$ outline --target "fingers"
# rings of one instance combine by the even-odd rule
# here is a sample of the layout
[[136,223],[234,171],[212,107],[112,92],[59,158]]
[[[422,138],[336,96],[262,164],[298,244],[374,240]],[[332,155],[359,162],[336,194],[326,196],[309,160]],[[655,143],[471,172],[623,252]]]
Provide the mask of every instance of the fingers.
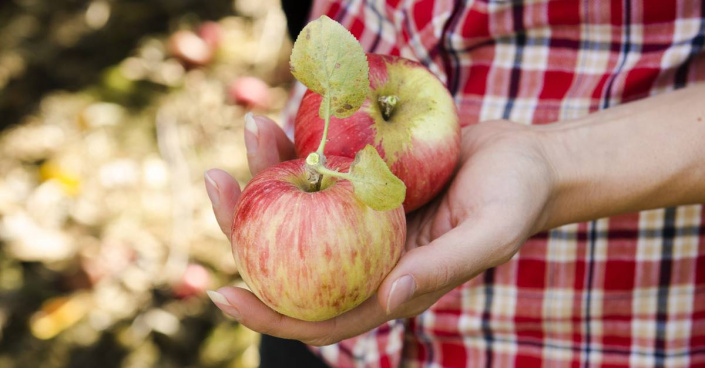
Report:
[[480,237],[469,240],[468,228],[461,226],[449,232],[426,246],[413,249],[404,255],[397,266],[383,282],[376,297],[372,297],[357,307],[335,318],[320,322],[308,322],[295,319],[282,315],[268,307],[249,291],[238,288],[227,287],[208,293],[212,300],[221,310],[252,330],[278,337],[299,340],[311,345],[327,345],[368,331],[391,319],[409,317],[421,313],[454,287],[462,283],[486,268],[482,260],[487,259],[486,254],[482,249],[472,250],[472,258],[466,248]]
[[219,225],[224,234],[230,238],[231,232],[232,219],[235,208],[240,195],[240,189],[239,185],[232,176],[222,170],[216,169],[210,169],[205,174],[205,185],[208,196],[211,201],[216,218]]
[[409,308],[419,304],[418,299],[430,295],[437,297],[468,280],[488,268],[499,264],[506,256],[506,248],[490,235],[502,230],[496,225],[491,225],[479,220],[470,226],[470,222],[462,224],[434,240],[427,245],[412,249],[403,256],[397,265],[384,280],[378,291],[378,302],[389,315],[409,314]]
[[443,199],[437,199],[428,204],[423,208],[407,217],[407,228],[406,249],[409,250],[418,247],[427,245],[433,240],[452,228],[450,223],[444,223],[440,220],[446,220],[450,217],[447,213],[451,210],[446,206],[445,195]]
[[245,115],[245,143],[247,151],[247,156],[251,174],[255,175],[264,169],[283,161],[295,158],[295,153],[293,144],[288,138],[280,127],[273,121],[263,116],[256,116],[250,112]]
[[409,302],[416,297],[444,288],[461,276],[458,264],[463,262],[457,253],[457,243],[464,244],[465,237],[461,228],[457,228],[426,245],[412,249],[400,259],[397,265],[384,280],[379,289],[378,294],[379,302],[388,314],[396,312]]
[[[245,117],[245,141],[250,169],[254,175],[266,168],[282,161],[291,159],[295,157],[294,145],[286,136],[282,129],[274,121],[262,116],[258,116],[248,113]],[[205,177],[206,190],[211,201],[218,223],[225,235],[230,237],[233,213],[240,194],[240,188],[236,181],[228,174],[221,170],[214,169],[206,172]]]
[[287,317],[269,308],[252,293],[244,289],[232,287],[224,287],[215,292],[209,290],[208,295],[218,308],[252,330],[281,338],[298,340],[308,344],[317,346],[328,345],[365,332],[383,323],[388,319],[375,299],[371,298],[356,308],[338,317],[329,320],[318,322],[309,322]]
[[215,292],[208,292],[209,295],[218,308],[224,312],[249,328],[256,331],[277,337],[303,340],[307,340],[314,335],[310,333],[316,328],[310,328],[306,325],[317,325],[318,330],[326,328],[326,323],[313,323],[302,321],[287,317],[269,308],[263,303],[251,292],[242,288],[230,287],[224,287]]

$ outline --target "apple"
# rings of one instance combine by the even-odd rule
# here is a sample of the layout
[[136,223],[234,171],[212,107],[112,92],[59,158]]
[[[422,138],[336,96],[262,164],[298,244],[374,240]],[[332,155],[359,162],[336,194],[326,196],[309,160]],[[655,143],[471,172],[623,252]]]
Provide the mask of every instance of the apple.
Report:
[[219,23],[212,21],[206,21],[199,26],[197,33],[200,38],[214,50],[219,47],[223,37],[223,32],[222,28]]
[[172,34],[167,43],[167,47],[170,53],[188,66],[203,66],[207,64],[213,59],[214,51],[212,47],[203,39],[190,30],[180,30]]
[[[369,69],[370,92],[362,107],[350,117],[341,119],[331,116],[327,143],[323,154],[351,157],[368,144],[373,145],[395,175],[405,183],[407,190],[404,205],[406,212],[411,212],[431,200],[444,186],[452,175],[459,157],[460,145],[460,131],[457,112],[453,99],[443,84],[427,69],[419,63],[403,58],[385,55],[367,54]],[[308,89],[304,96],[295,120],[294,142],[298,157],[304,157],[316,150],[322,137],[325,121],[318,115],[322,97]]]
[[203,266],[199,264],[191,263],[187,267],[181,276],[172,287],[172,290],[175,296],[182,299],[203,294],[209,288],[211,281],[211,276],[209,271]]
[[[312,189],[308,181],[304,160],[299,159],[280,163],[261,172],[252,179],[242,192],[233,219],[231,244],[239,273],[255,295],[269,307],[285,315],[307,321],[319,321],[329,319],[355,307],[374,294],[382,281],[399,259],[405,243],[406,233],[405,215],[401,206],[389,211],[375,211],[354,196],[352,185],[349,181],[324,175],[319,191]],[[347,172],[352,162],[351,158],[328,156],[326,165],[328,169]]]
[[230,102],[243,106],[249,109],[266,110],[270,105],[271,98],[269,85],[259,78],[251,76],[242,76],[229,83],[227,87],[227,97]]

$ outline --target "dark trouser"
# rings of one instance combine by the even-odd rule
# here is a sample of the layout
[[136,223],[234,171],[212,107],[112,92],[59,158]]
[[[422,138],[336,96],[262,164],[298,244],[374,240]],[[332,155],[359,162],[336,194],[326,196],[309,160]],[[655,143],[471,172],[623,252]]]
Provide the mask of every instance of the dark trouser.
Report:
[[314,354],[302,343],[298,341],[282,339],[262,334],[260,346],[260,368],[329,368],[323,361]]

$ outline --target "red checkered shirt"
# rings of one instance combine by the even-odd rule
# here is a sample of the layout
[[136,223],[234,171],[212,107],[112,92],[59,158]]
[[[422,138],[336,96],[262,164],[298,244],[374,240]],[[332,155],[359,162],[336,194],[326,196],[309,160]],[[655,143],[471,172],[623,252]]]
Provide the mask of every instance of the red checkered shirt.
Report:
[[[332,367],[705,367],[705,212],[700,204],[648,211],[564,226],[531,238],[508,263],[487,271],[444,296],[427,311],[412,319],[392,321],[364,335],[317,350]],[[462,125],[500,118],[531,125],[570,120],[623,103],[705,80],[705,2],[690,0],[554,0],[382,1],[359,0],[353,1],[317,1],[310,19],[325,14],[349,28],[368,52],[398,55],[422,62],[445,83],[455,98]],[[296,106],[304,88],[299,86],[290,106]]]

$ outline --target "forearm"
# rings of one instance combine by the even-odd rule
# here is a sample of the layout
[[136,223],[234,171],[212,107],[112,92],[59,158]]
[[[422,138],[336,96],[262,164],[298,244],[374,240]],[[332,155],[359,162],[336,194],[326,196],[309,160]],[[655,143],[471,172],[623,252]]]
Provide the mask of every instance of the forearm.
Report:
[[539,128],[546,152],[554,171],[556,186],[555,194],[547,210],[547,222],[544,228],[548,229],[565,224],[594,219],[618,214],[685,204],[705,203],[705,85],[701,84],[662,95],[652,97],[595,113],[577,121],[550,125]]

